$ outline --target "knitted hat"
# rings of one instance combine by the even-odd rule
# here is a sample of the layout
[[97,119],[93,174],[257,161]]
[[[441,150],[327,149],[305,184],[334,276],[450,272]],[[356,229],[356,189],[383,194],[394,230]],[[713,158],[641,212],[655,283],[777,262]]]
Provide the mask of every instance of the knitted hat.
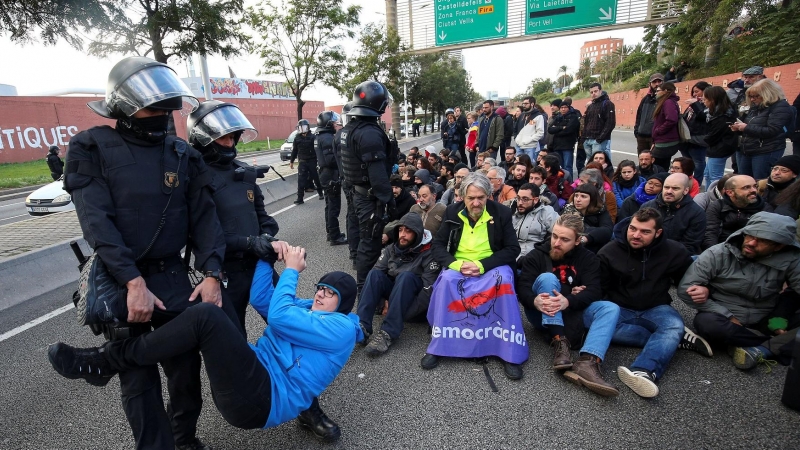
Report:
[[338,271],[334,271],[325,275],[319,280],[318,285],[324,286],[330,288],[337,294],[339,301],[336,312],[347,314],[351,312],[355,303],[357,289],[355,279],[350,275],[344,272]]
[[650,76],[649,81],[651,83],[656,80],[660,80],[662,81],[664,80],[664,76],[660,73],[655,73]]
[[550,104],[552,106],[560,107],[562,104],[562,99],[555,99],[551,101]]
[[773,166],[780,166],[785,167],[791,170],[795,175],[795,176],[800,175],[800,156],[796,155],[788,155],[780,158]]
[[458,163],[460,164],[456,164],[454,168],[454,173],[461,169],[466,168],[468,169],[469,168],[466,164],[462,163]]
[[667,172],[659,172],[661,173],[657,173],[650,175],[647,179],[647,180],[654,179],[656,179],[660,181],[662,185],[663,185],[666,179],[670,174]]
[[763,75],[764,70],[762,66],[754,66],[749,68],[742,72],[743,75]]

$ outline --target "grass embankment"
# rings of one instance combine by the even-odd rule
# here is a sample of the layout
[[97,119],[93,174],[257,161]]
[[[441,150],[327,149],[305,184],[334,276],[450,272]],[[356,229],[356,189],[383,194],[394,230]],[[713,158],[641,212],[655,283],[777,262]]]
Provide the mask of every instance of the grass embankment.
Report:
[[[52,182],[49,169],[45,159],[27,162],[0,164],[0,189],[21,187],[44,184]],[[245,153],[273,149],[279,149],[285,140],[270,140],[268,145],[266,139],[238,145],[237,149],[239,153]]]

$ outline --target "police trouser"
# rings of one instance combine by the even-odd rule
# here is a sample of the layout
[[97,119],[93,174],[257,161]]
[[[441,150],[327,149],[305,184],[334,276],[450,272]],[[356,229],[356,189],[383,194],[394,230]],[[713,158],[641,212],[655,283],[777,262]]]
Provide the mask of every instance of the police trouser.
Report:
[[250,258],[240,255],[226,255],[223,265],[224,270],[228,279],[227,287],[221,289],[223,305],[229,304],[235,312],[237,326],[245,338],[247,338],[245,322],[245,316],[250,297],[250,289],[254,275],[257,258],[254,257]]
[[[202,406],[202,399],[200,375],[201,361],[199,353],[194,351],[161,362],[166,378],[170,401],[165,412],[160,376],[157,366],[142,367],[119,374],[122,405],[131,428],[137,449],[173,449],[175,444],[181,445],[189,443],[196,437],[196,427]],[[202,302],[199,298],[190,304],[188,300],[193,291],[186,270],[179,257],[175,256],[162,261],[152,260],[138,265],[148,289],[165,304],[166,312],[155,307],[150,324],[135,325],[134,333],[140,334],[149,331],[151,326],[157,328],[168,322],[187,307]],[[223,309],[231,320],[236,318],[232,307],[224,305]]]
[[327,168],[322,168],[319,174],[325,196],[325,223],[327,235],[330,239],[334,239],[338,237],[340,233],[339,221],[339,217],[341,209],[341,183],[339,180],[338,170],[334,170]]
[[360,240],[358,246],[356,262],[357,274],[357,286],[360,291],[365,281],[369,271],[373,268],[379,257],[382,249],[382,232],[383,228],[382,217],[382,212],[378,210],[375,198],[361,193],[356,190],[354,194],[354,202],[355,210],[359,223]]
[[311,186],[322,196],[322,188],[316,169],[316,161],[298,161],[298,201],[302,201],[306,187]]
[[354,199],[355,190],[353,186],[346,182],[343,185],[343,189],[345,196],[347,205],[346,216],[346,224],[348,245],[350,254],[350,259],[355,261],[357,256],[357,252],[360,240],[359,220],[355,210]]

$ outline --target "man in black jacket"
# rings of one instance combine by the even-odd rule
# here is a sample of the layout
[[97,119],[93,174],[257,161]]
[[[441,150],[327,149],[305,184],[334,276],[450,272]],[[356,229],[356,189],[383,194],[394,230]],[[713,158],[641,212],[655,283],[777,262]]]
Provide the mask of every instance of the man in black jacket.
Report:
[[710,203],[706,211],[706,219],[707,223],[703,245],[705,250],[719,243],[725,242],[730,235],[745,226],[750,217],[764,209],[766,204],[757,193],[757,184],[753,177],[746,175],[735,175],[726,182],[724,188],[724,198]]
[[599,252],[602,286],[608,300],[620,306],[620,315],[612,339],[612,343],[644,348],[629,368],[621,366],[616,369],[619,379],[638,395],[647,398],[656,397],[659,391],[656,381],[662,377],[675,352],[679,347],[694,350],[707,356],[711,356],[711,349],[706,342],[686,328],[680,315],[671,305],[672,299],[669,290],[672,284],[677,285],[693,261],[689,252],[684,246],[663,236],[662,219],[657,210],[643,207],[630,218],[622,221],[615,226],[615,240],[605,245]]
[[655,160],[650,150],[648,149],[643,150],[639,151],[639,165],[637,168],[642,177],[647,178],[652,175],[655,174],[667,172],[664,168],[655,164]]
[[[573,369],[573,373],[583,374],[577,380],[599,394],[609,396],[618,394],[618,390],[602,378],[599,369],[599,361],[604,358],[619,316],[619,307],[612,302],[602,301],[599,258],[579,244],[579,238],[583,231],[583,223],[578,216],[566,215],[559,218],[554,226],[550,241],[538,245],[527,255],[519,260],[521,271],[516,285],[519,300],[528,319],[534,327],[548,334],[553,348],[553,370]],[[571,342],[580,345],[584,332],[584,316],[592,323],[580,352],[580,359],[575,364],[587,367],[575,367],[570,353]]]
[[555,119],[552,124],[548,129],[548,133],[552,136],[552,143],[547,149],[557,154],[561,159],[562,167],[572,173],[574,151],[577,140],[580,127],[580,118],[578,112],[571,106],[571,102],[562,102],[560,106],[560,113]]
[[58,155],[60,150],[58,146],[54,145],[50,147],[46,161],[52,177],[54,181],[58,180],[63,174],[63,170],[64,164]]
[[662,215],[664,235],[666,239],[671,239],[684,245],[691,255],[699,255],[702,251],[702,244],[706,227],[706,217],[705,212],[688,194],[691,187],[691,181],[686,174],[676,173],[668,176],[664,182],[662,192],[654,199],[643,204],[642,208],[654,208]]
[[348,244],[347,236],[339,230],[339,216],[341,209],[341,201],[342,183],[334,149],[334,135],[337,131],[335,125],[340,119],[339,115],[332,111],[323,111],[317,117],[317,134],[314,141],[314,149],[316,156],[319,178],[325,194],[325,221],[327,240],[332,246]]
[[297,133],[294,140],[290,157],[290,169],[294,169],[294,161],[298,159],[298,181],[297,200],[293,203],[298,205],[304,203],[303,199],[306,188],[312,187],[316,189],[319,195],[319,200],[324,200],[324,195],[316,168],[317,164],[317,157],[314,149],[315,137],[310,128],[309,121],[302,119],[298,122],[297,129]]
[[654,114],[656,106],[656,90],[660,87],[663,82],[664,76],[658,72],[650,76],[648,93],[643,96],[636,113],[636,119],[634,127],[634,132],[637,142],[637,150],[640,154],[644,150],[648,150],[653,146],[652,137]]

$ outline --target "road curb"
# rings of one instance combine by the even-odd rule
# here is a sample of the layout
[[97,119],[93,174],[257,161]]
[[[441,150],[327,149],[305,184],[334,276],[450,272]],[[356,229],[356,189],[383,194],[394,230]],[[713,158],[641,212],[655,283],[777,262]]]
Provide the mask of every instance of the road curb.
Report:
[[[11,307],[43,294],[77,281],[79,273],[77,269],[78,263],[69,245],[70,241],[77,241],[86,255],[92,251],[80,235],[76,237],[45,247],[10,257],[0,261],[0,277],[3,289],[0,289],[0,311]],[[259,184],[265,197],[266,206],[293,195],[297,194],[297,173],[285,176],[286,182],[280,179],[272,180]]]

